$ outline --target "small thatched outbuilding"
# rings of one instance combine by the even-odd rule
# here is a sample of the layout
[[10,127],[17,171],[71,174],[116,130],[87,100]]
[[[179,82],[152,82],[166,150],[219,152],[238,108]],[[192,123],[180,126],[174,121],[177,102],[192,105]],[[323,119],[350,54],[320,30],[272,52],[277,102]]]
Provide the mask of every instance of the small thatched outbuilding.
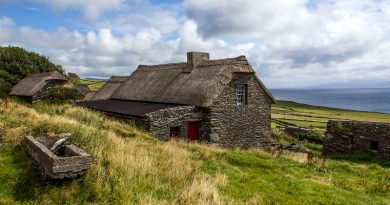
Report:
[[189,52],[186,57],[188,62],[147,66],[141,64],[128,78],[123,78],[113,93],[111,89],[102,100],[98,100],[86,102],[80,102],[81,106],[101,111],[107,114],[121,119],[143,128],[159,139],[165,139],[178,138],[187,139],[191,141],[198,140],[214,143],[230,147],[259,147],[268,145],[271,128],[271,104],[275,102],[273,96],[260,80],[256,76],[255,72],[249,64],[245,56],[241,56],[234,58],[210,60],[208,53]]
[[31,101],[38,101],[47,94],[49,88],[59,85],[63,85],[68,82],[67,78],[63,75],[56,71],[47,72],[31,74],[20,81],[13,87],[10,93],[10,96],[14,96],[21,97],[27,99]]

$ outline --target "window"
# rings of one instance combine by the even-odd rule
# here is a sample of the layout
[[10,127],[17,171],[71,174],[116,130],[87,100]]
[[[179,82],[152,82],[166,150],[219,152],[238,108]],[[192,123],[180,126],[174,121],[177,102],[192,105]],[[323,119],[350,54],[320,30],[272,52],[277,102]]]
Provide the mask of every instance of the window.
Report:
[[240,105],[247,104],[247,85],[241,84],[239,85],[237,85],[236,94],[237,105]]
[[170,130],[170,138],[180,138],[180,126],[176,127],[171,127]]
[[379,142],[375,141],[370,141],[370,149],[373,151],[378,151],[379,147]]

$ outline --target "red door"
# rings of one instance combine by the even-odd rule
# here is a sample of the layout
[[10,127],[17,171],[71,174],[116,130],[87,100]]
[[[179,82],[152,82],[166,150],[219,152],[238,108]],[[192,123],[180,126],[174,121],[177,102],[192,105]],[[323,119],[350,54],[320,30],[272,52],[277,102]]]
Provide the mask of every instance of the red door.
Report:
[[199,136],[200,132],[199,131],[199,122],[197,121],[191,121],[189,122],[188,123],[188,140],[191,141],[195,141],[199,140]]

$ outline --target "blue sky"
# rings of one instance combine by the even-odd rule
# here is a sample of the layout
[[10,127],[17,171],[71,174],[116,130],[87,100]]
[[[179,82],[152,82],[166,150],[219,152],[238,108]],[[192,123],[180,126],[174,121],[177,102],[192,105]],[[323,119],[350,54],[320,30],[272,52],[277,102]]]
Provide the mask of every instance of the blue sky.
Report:
[[128,75],[140,64],[152,64],[185,61],[187,51],[198,51],[209,52],[212,58],[225,58],[246,55],[257,74],[269,88],[338,87],[390,87],[390,38],[389,34],[390,22],[390,1],[366,0],[329,0],[325,1],[313,0],[275,0],[271,1],[247,0],[167,0],[66,0],[0,0],[0,46],[20,46],[47,56],[56,64],[61,64],[68,72],[75,72],[84,77],[108,77],[112,75]]

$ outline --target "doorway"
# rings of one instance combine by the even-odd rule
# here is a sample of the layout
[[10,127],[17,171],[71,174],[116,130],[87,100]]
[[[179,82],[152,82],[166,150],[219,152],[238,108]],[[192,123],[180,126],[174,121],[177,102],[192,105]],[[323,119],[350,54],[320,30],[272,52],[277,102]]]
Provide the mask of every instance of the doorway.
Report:
[[200,125],[199,121],[189,121],[188,124],[188,140],[191,141],[198,141],[200,137],[200,128],[199,124]]

